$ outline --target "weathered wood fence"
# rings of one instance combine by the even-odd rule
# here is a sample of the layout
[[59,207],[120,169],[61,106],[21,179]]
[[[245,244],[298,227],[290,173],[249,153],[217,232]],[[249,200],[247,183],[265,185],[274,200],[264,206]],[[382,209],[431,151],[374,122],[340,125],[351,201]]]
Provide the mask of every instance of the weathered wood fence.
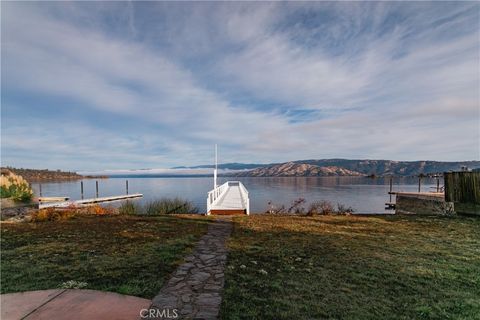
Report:
[[480,216],[480,172],[450,172],[444,173],[445,193],[445,201],[454,203],[454,210],[458,213],[475,214]]

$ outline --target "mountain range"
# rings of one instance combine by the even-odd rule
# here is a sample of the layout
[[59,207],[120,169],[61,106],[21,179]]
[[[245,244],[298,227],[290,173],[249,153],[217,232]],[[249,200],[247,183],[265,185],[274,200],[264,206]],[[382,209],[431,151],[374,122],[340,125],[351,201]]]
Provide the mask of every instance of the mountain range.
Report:
[[[391,175],[400,176],[412,176],[434,174],[452,171],[460,171],[466,167],[469,169],[476,169],[480,168],[480,161],[447,162],[437,161],[404,161],[382,160],[360,160],[338,159],[324,159],[316,160],[312,159],[310,160],[301,160],[282,163],[262,164],[244,164],[238,163],[224,164],[218,165],[218,169],[231,170],[236,172],[228,172],[222,175],[243,177],[294,176],[366,176],[370,175],[381,176]],[[186,169],[213,168],[213,165],[200,166],[191,167],[182,167]]]

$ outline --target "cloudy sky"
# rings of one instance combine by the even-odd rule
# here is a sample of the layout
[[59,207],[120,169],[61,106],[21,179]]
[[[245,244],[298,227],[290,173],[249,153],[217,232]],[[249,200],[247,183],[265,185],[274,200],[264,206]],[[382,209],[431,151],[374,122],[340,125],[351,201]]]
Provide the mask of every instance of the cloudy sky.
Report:
[[407,160],[478,160],[480,139],[479,90],[480,6],[478,2],[434,3],[421,2],[393,3],[325,2],[310,3],[107,2],[1,3],[1,9],[1,149],[2,165],[22,167],[81,170],[160,168],[211,163],[214,142],[219,144],[221,162],[264,163],[316,158],[365,158]]

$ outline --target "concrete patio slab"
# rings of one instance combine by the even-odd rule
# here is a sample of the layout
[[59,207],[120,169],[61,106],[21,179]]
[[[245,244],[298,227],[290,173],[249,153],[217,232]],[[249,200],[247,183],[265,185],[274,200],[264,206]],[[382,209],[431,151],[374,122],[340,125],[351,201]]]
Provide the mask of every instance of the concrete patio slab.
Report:
[[49,290],[7,294],[1,295],[1,320],[35,319],[39,320],[46,319],[55,319],[59,320],[114,319],[118,320],[131,319],[138,319],[140,314],[140,309],[147,308],[151,305],[151,300],[136,297],[123,295],[115,293],[90,290],[67,289],[65,290]]
[[46,303],[66,290],[64,289],[54,289],[50,290],[42,290],[17,293],[5,294],[0,295],[0,304],[1,308],[0,319],[20,319],[34,311],[40,306]]

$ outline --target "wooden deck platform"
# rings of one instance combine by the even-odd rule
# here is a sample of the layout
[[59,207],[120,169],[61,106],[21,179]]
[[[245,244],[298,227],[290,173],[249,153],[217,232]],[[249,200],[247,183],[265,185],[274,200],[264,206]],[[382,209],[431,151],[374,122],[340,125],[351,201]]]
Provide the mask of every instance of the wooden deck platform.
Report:
[[69,197],[65,197],[67,196],[63,197],[39,197],[38,200],[40,202],[56,202],[65,201],[69,200]]
[[86,199],[71,201],[63,201],[55,202],[39,203],[39,209],[47,208],[52,207],[65,208],[71,206],[85,206],[98,203],[102,203],[130,199],[143,197],[143,194],[131,194],[129,195],[124,195],[104,197],[100,197],[96,198]]

